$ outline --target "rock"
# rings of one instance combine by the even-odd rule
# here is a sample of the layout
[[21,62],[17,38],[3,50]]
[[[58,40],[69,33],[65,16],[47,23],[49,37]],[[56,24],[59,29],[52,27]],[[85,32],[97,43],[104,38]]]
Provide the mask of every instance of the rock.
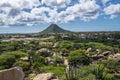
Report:
[[92,50],[92,48],[88,48],[86,51],[86,53],[93,51]]
[[104,56],[107,56],[111,54],[111,52],[110,51],[106,51],[102,53]]
[[54,61],[55,60],[50,57],[47,57],[45,63],[48,65],[56,65],[56,62]]
[[110,55],[109,54],[109,58],[113,58],[119,61],[120,61],[120,53],[116,53],[118,54]]
[[50,61],[49,60],[48,65],[52,65],[56,66],[57,65],[55,61]]
[[54,48],[59,46],[59,43],[57,41],[53,46]]
[[107,57],[109,58],[113,58],[113,55],[112,54]]
[[29,60],[28,57],[21,57],[20,59],[24,61],[28,61]]
[[68,56],[68,53],[64,53],[60,52],[61,56],[65,56],[64,57]]
[[57,53],[55,52],[53,52],[53,57],[57,55]]
[[41,52],[45,52],[44,51],[50,52],[50,50],[46,48],[43,48],[37,51]]
[[85,53],[92,52],[96,52],[96,49],[90,48],[88,48],[85,52]]
[[114,55],[114,58],[118,60],[120,60],[120,54],[118,53]]
[[92,59],[95,60],[107,59],[110,55],[111,57],[111,52],[110,51],[106,51],[104,52],[100,54],[101,53],[92,55]]
[[95,52],[98,54],[100,54],[100,50],[98,49],[97,48]]
[[33,80],[60,80],[52,73],[42,73],[44,74],[39,74],[35,77],[34,78]]
[[98,54],[100,55],[94,54],[96,55],[92,55],[92,59],[94,60],[98,60],[105,57],[104,56],[103,54]]
[[67,59],[65,57],[64,59],[64,65],[68,65],[69,63]]
[[0,71],[0,80],[23,80],[25,75],[21,67],[16,67],[12,68],[3,70]]

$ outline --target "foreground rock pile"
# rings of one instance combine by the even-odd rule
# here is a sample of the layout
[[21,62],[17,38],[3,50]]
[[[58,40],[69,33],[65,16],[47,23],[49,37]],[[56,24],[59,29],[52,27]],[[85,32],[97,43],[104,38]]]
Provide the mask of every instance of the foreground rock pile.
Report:
[[[0,80],[24,80],[25,75],[21,67],[13,67],[13,68],[2,70],[0,72]],[[57,76],[55,74],[51,73],[41,73],[43,74],[39,74],[32,78],[34,79],[31,80],[59,80]]]

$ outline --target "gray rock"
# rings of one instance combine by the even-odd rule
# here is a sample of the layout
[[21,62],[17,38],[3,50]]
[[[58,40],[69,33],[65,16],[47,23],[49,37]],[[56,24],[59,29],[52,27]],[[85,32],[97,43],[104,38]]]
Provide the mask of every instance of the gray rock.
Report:
[[3,70],[0,71],[0,80],[23,80],[25,75],[21,67],[16,67],[12,68]]

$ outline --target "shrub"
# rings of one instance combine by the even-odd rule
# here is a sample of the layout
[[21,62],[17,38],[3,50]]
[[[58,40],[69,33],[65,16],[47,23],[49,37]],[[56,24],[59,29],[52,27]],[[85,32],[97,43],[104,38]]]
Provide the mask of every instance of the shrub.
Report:
[[55,56],[54,59],[56,63],[61,64],[65,61],[60,57],[58,56]]
[[89,57],[85,54],[83,50],[74,50],[76,51],[71,51],[68,58],[70,65],[76,66],[79,65],[77,66],[82,65],[87,65],[91,62],[90,61]]

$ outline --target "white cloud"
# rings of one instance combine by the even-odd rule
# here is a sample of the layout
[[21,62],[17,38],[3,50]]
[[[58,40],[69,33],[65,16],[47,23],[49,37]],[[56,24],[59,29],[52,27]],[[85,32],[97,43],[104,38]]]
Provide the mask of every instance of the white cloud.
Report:
[[[71,5],[68,4],[70,4],[72,0],[41,0],[41,2],[38,0],[1,0],[0,3],[0,26],[20,26],[25,25],[29,26],[36,25],[43,23],[53,23],[51,22],[58,23],[65,23],[76,20],[76,19],[78,20],[87,21],[98,18],[99,15],[100,17],[100,11],[98,10],[102,9],[96,2],[96,0],[80,0],[77,2]],[[120,14],[120,4],[111,4],[111,5],[105,8],[104,9],[105,14],[111,16],[111,18],[113,18],[118,17],[116,16]],[[104,4],[105,3],[106,3],[110,0],[102,0]],[[31,9],[28,12],[23,9]],[[43,6],[46,5],[48,6]]]
[[[35,7],[37,4],[37,6],[41,4],[37,1],[39,0],[25,0],[23,1],[19,0],[15,0],[12,2],[9,0],[2,0],[0,3],[0,11],[1,9],[2,13],[0,13],[0,25],[11,26],[15,26],[26,25],[30,26],[35,25],[42,23],[47,23],[51,22],[58,23],[66,23],[72,21],[76,20],[74,19],[79,19],[84,21],[88,21],[92,19],[96,19],[99,15],[98,8],[99,10],[99,6],[97,5],[95,0],[80,0],[79,3],[74,4],[73,6],[69,6],[65,9],[59,12],[58,13],[58,8],[62,8],[68,6],[66,5],[70,3],[70,0],[42,0],[42,4],[45,4],[52,7],[52,6],[55,8],[51,9],[50,7],[40,6],[42,7]],[[31,11],[29,12],[27,12],[23,10],[25,8],[31,8]],[[28,3],[28,4],[25,3],[29,2]],[[8,1],[7,3],[5,2]],[[16,7],[13,7],[14,6]]]
[[17,8],[30,8],[35,7],[40,5],[40,4],[39,0],[0,0],[0,6],[3,7],[1,6],[6,7],[10,7],[11,6]]
[[39,8],[34,8],[31,12],[31,14],[35,15],[36,17],[40,17],[41,16],[42,21],[46,22],[47,23],[52,22],[56,22],[56,19],[58,18],[56,18],[58,14],[58,13],[55,9],[51,9],[47,7],[41,7]]
[[47,7],[39,8],[32,10],[32,13],[36,14],[40,16],[41,14],[45,14],[45,12],[46,12],[49,14],[45,16],[50,16],[46,18],[46,21],[50,22],[59,23],[66,23],[72,21],[76,20],[74,19],[79,19],[84,21],[88,21],[92,19],[96,19],[99,15],[98,8],[99,10],[99,6],[97,5],[95,0],[85,0],[82,2],[80,2],[72,6],[67,7],[66,10],[60,11],[62,12],[57,12],[57,10],[55,9],[51,9]]
[[[76,19],[79,19],[84,21],[88,21],[92,19],[96,19],[99,15],[98,8],[99,10],[99,5],[97,5],[95,0],[80,0],[80,3],[76,4],[73,6],[68,7],[65,12],[62,13],[60,14],[63,15],[63,19],[61,20],[66,19],[63,21],[69,21],[70,18],[70,21],[72,21]],[[64,13],[66,14],[62,14]]]
[[67,6],[71,1],[72,0],[42,0],[42,4],[46,4],[46,5],[56,9],[61,8],[63,8]]
[[111,20],[112,19],[116,17],[120,14],[120,4],[111,4],[111,5],[105,8],[104,7],[104,11],[106,15],[110,15]]
[[21,16],[24,12],[23,9],[33,9],[33,8],[38,6],[41,5],[39,1],[40,0],[1,0],[0,3],[0,12],[1,10],[0,15],[0,25],[10,26],[11,25],[28,25],[26,23],[22,23],[17,21],[19,15],[20,18],[20,14]]

